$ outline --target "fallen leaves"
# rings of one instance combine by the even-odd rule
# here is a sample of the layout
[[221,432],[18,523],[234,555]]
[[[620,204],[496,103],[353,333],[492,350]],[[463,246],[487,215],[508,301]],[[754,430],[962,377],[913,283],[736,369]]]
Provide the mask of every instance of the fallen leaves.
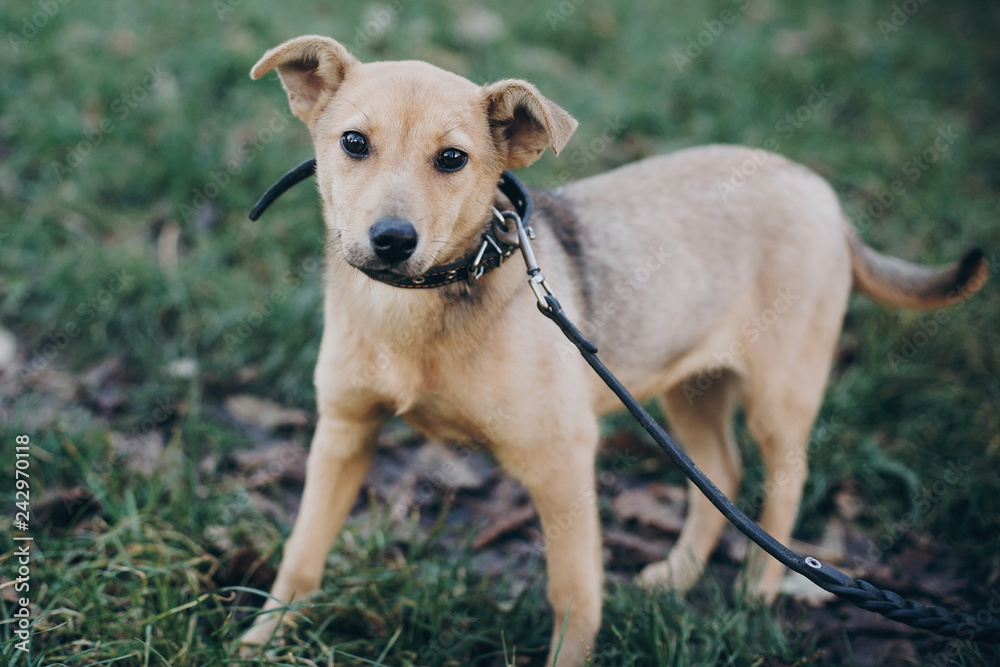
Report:
[[604,544],[611,551],[613,561],[617,567],[628,567],[632,569],[638,569],[642,566],[665,559],[671,543],[665,539],[644,537],[618,528],[605,528],[603,532]]
[[152,477],[165,449],[164,434],[158,430],[152,430],[147,432],[121,433],[112,431],[111,440],[115,459],[123,461],[126,471],[146,477]]
[[67,527],[83,518],[101,509],[100,503],[87,488],[79,485],[69,488],[59,487],[47,489],[39,500],[35,501],[32,507],[33,524],[44,525],[59,529]]
[[493,517],[494,521],[487,523],[485,528],[480,531],[473,543],[473,549],[479,550],[489,545],[500,537],[523,527],[529,523],[537,514],[533,504],[525,504],[511,511]]
[[106,358],[91,366],[77,378],[79,388],[88,400],[98,407],[101,412],[108,413],[121,406],[123,402],[124,362],[120,356],[116,355]]
[[236,468],[245,478],[249,488],[255,488],[276,483],[288,482],[294,484],[304,484],[308,454],[306,449],[299,441],[284,441],[260,448],[234,452],[229,456]]
[[623,491],[616,496],[611,504],[612,509],[619,520],[623,522],[634,521],[642,525],[648,526],[669,534],[678,534],[683,526],[686,501],[686,489],[682,487],[655,483]]
[[247,394],[236,394],[225,399],[225,407],[228,413],[237,421],[269,431],[282,427],[295,427],[299,428],[307,426],[310,420],[309,414],[302,410],[282,406],[272,401]]

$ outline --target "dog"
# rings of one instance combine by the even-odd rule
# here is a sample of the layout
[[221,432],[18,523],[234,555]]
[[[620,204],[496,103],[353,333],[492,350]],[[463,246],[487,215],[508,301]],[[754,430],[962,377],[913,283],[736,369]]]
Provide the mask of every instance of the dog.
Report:
[[[303,35],[267,51],[250,72],[255,80],[276,69],[293,113],[309,129],[315,149],[317,182],[328,237],[323,333],[315,375],[318,414],[300,509],[264,612],[241,640],[248,645],[265,643],[274,632],[282,604],[319,589],[326,559],[370,466],[380,423],[395,414],[434,439],[479,442],[529,491],[540,517],[547,552],[547,596],[555,614],[548,666],[567,621],[557,667],[582,666],[601,624],[603,573],[594,470],[599,417],[619,407],[615,397],[538,310],[520,261],[503,262],[490,272],[429,289],[414,289],[434,268],[474,257],[498,209],[510,205],[496,187],[503,171],[532,164],[548,146],[558,156],[578,122],[527,81],[510,79],[482,85],[419,61],[362,63],[335,39]],[[758,521],[782,543],[790,538],[807,472],[806,445],[821,402],[852,286],[888,306],[930,309],[959,301],[980,288],[988,270],[981,252],[973,249],[954,265],[926,268],[881,254],[860,242],[830,186],[812,171],[775,154],[716,144],[643,160],[534,197],[535,256],[568,315],[601,349],[602,358],[639,399],[660,398],[672,430],[689,455],[728,497],[735,498],[742,471],[731,422],[738,402],[765,461],[767,497]],[[685,526],[665,560],[648,566],[637,576],[640,585],[685,591],[698,579],[726,521],[692,486]],[[776,596],[785,568],[753,549],[742,577],[751,592],[767,600]],[[757,168],[739,187],[719,188],[749,159]]]

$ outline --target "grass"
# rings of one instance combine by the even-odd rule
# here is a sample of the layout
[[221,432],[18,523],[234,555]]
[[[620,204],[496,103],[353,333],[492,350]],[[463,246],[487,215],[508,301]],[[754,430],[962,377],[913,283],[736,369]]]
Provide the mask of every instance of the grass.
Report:
[[[0,404],[0,453],[12,461],[15,434],[32,436],[32,498],[77,487],[98,505],[64,503],[62,518],[35,525],[32,597],[41,630],[30,657],[14,652],[10,600],[0,602],[0,664],[235,665],[234,640],[260,599],[240,593],[240,587],[266,588],[288,528],[248,502],[244,479],[200,464],[246,448],[246,434],[220,410],[221,398],[239,390],[312,411],[311,376],[319,341],[322,232],[314,189],[295,188],[259,223],[245,217],[254,200],[283,170],[311,155],[307,132],[290,117],[276,81],[251,82],[246,73],[265,49],[293,35],[317,31],[345,41],[362,59],[422,58],[481,82],[512,76],[529,79],[582,122],[560,159],[549,155],[519,174],[529,183],[552,187],[651,154],[709,142],[777,143],[779,151],[828,177],[871,245],[926,264],[949,261],[971,244],[983,247],[997,269],[1000,168],[998,6],[975,2],[927,3],[892,31],[893,2],[710,1],[698,4],[509,2],[495,8],[501,28],[454,1],[388,4],[306,2],[282,10],[260,0],[171,3],[12,1],[0,19],[4,71],[0,96],[0,323],[16,336],[21,351]],[[889,310],[858,297],[852,301],[838,358],[816,436],[798,536],[816,538],[830,516],[833,493],[849,485],[859,491],[867,533],[893,557],[899,525],[947,547],[972,582],[994,581],[1000,569],[1000,295],[994,275],[982,293],[938,320],[925,313]],[[503,664],[508,653],[540,660],[550,632],[542,579],[474,575],[468,546],[456,554],[418,541],[414,527],[371,509],[354,518],[332,556],[323,593],[299,608],[313,619],[280,654],[284,664]],[[594,665],[818,664],[812,640],[794,630],[795,620],[731,597],[711,577],[688,598],[644,596],[628,584],[610,584]],[[166,436],[165,456],[148,478],[116,460],[110,434],[146,432],[152,428]],[[110,403],[85,387],[67,395],[57,381],[118,357],[120,396]],[[749,465],[745,497],[760,487],[760,463],[742,427],[739,436]],[[955,139],[923,168],[908,161],[932,147],[942,131]],[[642,465],[641,478],[678,480],[676,471],[657,461]],[[978,664],[979,650],[963,645],[955,664]],[[618,416],[607,423],[608,432],[632,428]],[[0,557],[0,576],[14,572],[10,555]],[[0,554],[14,549],[5,523]],[[461,530],[449,524],[442,529],[461,544]],[[255,554],[250,567],[236,562],[239,553]]]

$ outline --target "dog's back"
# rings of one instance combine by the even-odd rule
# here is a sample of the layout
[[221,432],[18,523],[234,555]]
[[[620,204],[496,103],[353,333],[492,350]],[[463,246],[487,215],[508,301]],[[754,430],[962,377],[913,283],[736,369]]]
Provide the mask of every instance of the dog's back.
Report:
[[[784,341],[805,338],[820,316],[840,325],[851,284],[876,299],[895,306],[936,307],[976,290],[984,277],[980,254],[973,252],[957,265],[932,270],[878,254],[859,241],[829,184],[811,170],[774,153],[735,146],[715,145],[688,149],[647,159],[580,181],[541,199],[540,214],[554,216],[555,236],[570,228],[577,238],[569,246],[573,269],[568,278],[580,283],[584,332],[593,338],[610,364],[634,387],[645,387],[647,398],[693,374],[722,366],[746,373],[744,358],[758,347],[784,348]],[[651,382],[650,368],[661,369],[663,375]],[[772,340],[774,345],[757,345],[761,339]],[[566,224],[567,209],[575,220]]]

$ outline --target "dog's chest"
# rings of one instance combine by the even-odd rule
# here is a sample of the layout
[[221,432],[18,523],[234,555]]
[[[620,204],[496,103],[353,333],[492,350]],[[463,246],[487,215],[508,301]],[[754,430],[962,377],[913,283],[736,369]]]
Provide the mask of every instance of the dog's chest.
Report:
[[475,436],[478,420],[474,415],[477,409],[473,395],[468,386],[462,389],[465,382],[463,365],[445,355],[438,355],[432,358],[413,354],[413,347],[394,346],[378,346],[362,358],[353,373],[356,387],[372,391],[387,409],[428,435],[446,441],[463,441]]
[[465,411],[464,406],[444,396],[433,394],[421,394],[405,410],[398,413],[407,423],[429,436],[444,442],[461,442],[471,440],[482,440],[481,429],[476,427]]

